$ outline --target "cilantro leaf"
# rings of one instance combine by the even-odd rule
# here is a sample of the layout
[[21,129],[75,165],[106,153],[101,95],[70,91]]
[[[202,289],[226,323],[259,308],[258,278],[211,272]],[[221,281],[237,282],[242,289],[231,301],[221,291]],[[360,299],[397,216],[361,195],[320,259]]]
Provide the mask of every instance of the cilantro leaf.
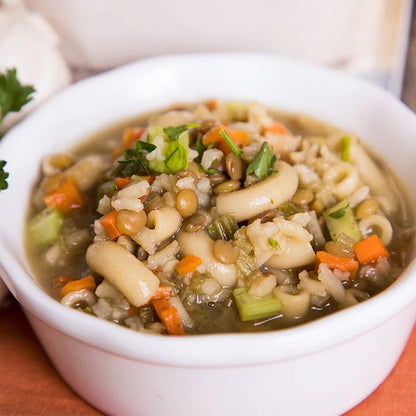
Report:
[[163,130],[170,140],[174,140],[178,139],[179,136],[186,131],[188,131],[190,128],[199,127],[199,124],[195,123],[189,123],[189,124],[177,126],[175,127],[167,127],[163,129]]
[[196,141],[195,145],[195,149],[198,153],[198,157],[194,160],[199,163],[201,162],[204,151],[208,148],[203,144],[202,137],[199,137]]
[[0,123],[9,112],[17,112],[32,99],[31,95],[36,91],[31,85],[22,85],[17,78],[17,72],[15,68],[11,69],[7,69],[5,74],[0,74]]
[[265,178],[273,172],[273,166],[276,161],[276,157],[267,142],[263,142],[263,143],[259,151],[255,157],[251,162],[247,168],[246,173],[248,175],[254,173],[257,177],[261,178]]
[[274,248],[279,248],[281,247],[279,243],[279,242],[274,239],[270,237],[268,240],[269,245]]
[[125,150],[124,155],[124,159],[117,161],[121,164],[125,165],[121,172],[125,176],[130,176],[137,173],[145,173],[147,176],[150,172],[149,163],[145,155],[156,149],[156,146],[150,143],[141,141],[137,141],[136,144],[135,149],[129,149]]
[[240,149],[238,147],[234,142],[226,131],[225,129],[221,129],[219,133],[234,154],[239,157],[243,154],[243,151]]
[[5,172],[4,169],[3,169],[7,162],[3,160],[0,160],[0,190],[4,190],[8,188],[8,184],[6,180],[9,176],[9,173]]
[[349,203],[347,202],[348,203],[344,206],[346,207],[342,207],[335,211],[329,214],[329,217],[336,219],[342,218],[345,214],[349,207]]

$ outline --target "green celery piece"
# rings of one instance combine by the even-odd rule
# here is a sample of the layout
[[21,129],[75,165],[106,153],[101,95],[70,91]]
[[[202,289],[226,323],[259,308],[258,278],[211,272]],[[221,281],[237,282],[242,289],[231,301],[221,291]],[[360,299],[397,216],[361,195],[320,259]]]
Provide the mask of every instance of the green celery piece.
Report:
[[270,316],[279,314],[281,311],[283,306],[281,300],[270,294],[261,298],[250,296],[245,288],[235,288],[233,293],[240,317],[242,321],[247,321],[257,319],[265,318]]
[[34,217],[30,222],[29,229],[31,238],[35,245],[42,246],[50,245],[56,241],[59,236],[63,226],[64,222],[64,217],[61,211],[55,208],[46,208]]
[[247,117],[248,112],[249,108],[249,104],[244,102],[234,101],[228,101],[226,105],[226,108],[230,118],[234,120],[246,119]]
[[188,167],[188,160],[189,138],[189,134],[188,129],[179,135],[178,139],[170,142],[166,153],[166,157],[165,162],[169,172],[176,172],[180,170],[186,170]]
[[343,233],[351,237],[357,242],[361,240],[360,233],[352,210],[349,204],[348,200],[343,200],[334,206],[324,211],[323,215],[328,229],[331,237],[333,241],[337,241],[341,233]]

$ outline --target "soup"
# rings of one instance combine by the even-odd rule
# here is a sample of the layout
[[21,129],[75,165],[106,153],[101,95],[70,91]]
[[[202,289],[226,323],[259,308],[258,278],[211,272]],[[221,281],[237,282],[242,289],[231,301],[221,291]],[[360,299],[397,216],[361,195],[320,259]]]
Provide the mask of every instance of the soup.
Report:
[[396,181],[384,163],[370,154],[357,137],[309,117],[272,111],[256,103],[222,102],[211,100],[200,104],[178,106],[154,112],[97,134],[68,153],[48,156],[43,161],[39,180],[33,190],[25,232],[28,258],[38,280],[48,293],[64,305],[138,331],[171,335],[274,330],[306,322],[364,301],[392,284],[409,262],[414,225]]

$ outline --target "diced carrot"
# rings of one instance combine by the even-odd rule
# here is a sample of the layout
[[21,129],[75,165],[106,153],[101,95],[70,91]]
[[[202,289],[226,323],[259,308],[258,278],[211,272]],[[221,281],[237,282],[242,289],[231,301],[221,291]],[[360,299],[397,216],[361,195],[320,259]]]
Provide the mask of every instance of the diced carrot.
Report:
[[170,306],[167,300],[162,298],[152,301],[152,304],[158,316],[164,325],[168,334],[171,335],[184,335],[184,329],[178,312],[175,306]]
[[169,286],[160,286],[154,295],[150,298],[150,302],[154,301],[155,300],[160,299],[162,298],[167,299],[171,297],[172,288]]
[[71,279],[68,277],[63,276],[59,276],[55,278],[55,283],[59,285],[62,285],[68,283]]
[[152,184],[154,182],[155,178],[155,176],[144,176],[143,178],[150,184]]
[[168,335],[183,335],[185,334],[183,326],[177,310],[175,306],[170,306],[169,308],[162,311],[159,317],[166,328]]
[[159,316],[162,311],[168,308],[169,308],[169,303],[166,298],[158,298],[160,299],[156,299],[151,302],[158,316]]
[[84,197],[78,187],[76,181],[72,177],[68,177],[59,188],[45,196],[44,200],[47,206],[50,207],[52,206],[57,208],[66,214],[75,209],[80,208],[84,206]]
[[71,292],[78,291],[84,289],[91,290],[89,291],[94,291],[96,287],[96,284],[94,279],[92,275],[89,275],[85,277],[78,280],[73,280],[65,284],[62,288],[60,292],[61,297],[62,297]]
[[279,122],[277,122],[272,125],[264,128],[264,133],[268,133],[267,132],[274,134],[287,134],[288,132],[287,128],[281,123]]
[[123,145],[124,149],[126,149],[131,148],[133,144],[139,140],[145,129],[141,127],[136,127],[132,128],[129,128],[124,130],[123,135]]
[[107,232],[111,239],[113,239],[117,238],[122,235],[122,232],[118,229],[117,224],[117,212],[114,210],[112,211],[101,218],[101,223]]
[[250,138],[247,132],[229,129],[224,126],[218,126],[210,129],[203,137],[202,141],[204,146],[214,145],[224,152],[226,154],[230,153],[231,149],[224,140],[220,133],[223,128],[228,134],[234,143],[240,148],[249,144],[250,144]]
[[350,272],[351,277],[355,277],[354,276],[358,268],[359,264],[355,259],[351,258],[346,258],[334,255],[324,251],[319,251],[316,253],[317,265],[323,263],[327,264],[329,268],[333,269],[337,269],[342,271],[346,271]]
[[354,246],[354,252],[356,256],[360,263],[369,263],[376,260],[380,257],[389,257],[390,253],[389,252],[382,241],[380,240],[378,236],[374,234],[367,238],[361,241],[357,242]]
[[211,111],[213,111],[218,107],[218,103],[217,100],[213,99],[210,99],[205,102],[205,106]]
[[133,305],[130,305],[129,309],[127,311],[130,316],[134,316],[139,314],[139,308]]
[[115,181],[117,188],[117,190],[120,190],[124,187],[130,183],[130,178],[126,178],[118,177],[120,178],[116,178]]
[[202,259],[200,257],[192,255],[188,255],[183,258],[180,261],[175,267],[175,271],[176,270],[178,274],[183,275],[190,272],[194,272],[202,263]]

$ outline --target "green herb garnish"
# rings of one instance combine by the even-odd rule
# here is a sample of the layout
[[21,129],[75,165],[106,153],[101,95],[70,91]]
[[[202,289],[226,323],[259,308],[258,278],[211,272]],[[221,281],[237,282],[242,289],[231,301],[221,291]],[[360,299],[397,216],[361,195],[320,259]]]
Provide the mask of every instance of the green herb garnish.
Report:
[[200,125],[196,123],[189,123],[189,124],[177,126],[175,127],[167,127],[163,129],[163,130],[170,140],[177,140],[181,134],[187,131],[192,128],[199,127]]
[[9,177],[9,173],[5,172],[4,169],[3,169],[7,162],[3,160],[0,160],[0,191],[8,188],[7,178]]
[[221,129],[219,133],[234,154],[239,157],[243,154],[243,152],[234,142],[226,131],[225,129]]
[[[1,127],[1,123],[8,113],[13,112],[17,112],[34,97],[30,96],[36,91],[31,85],[21,85],[17,77],[17,72],[15,68],[11,69],[7,69],[5,74],[0,74],[0,129]],[[9,177],[9,173],[5,172],[3,169],[7,162],[3,160],[0,160],[0,191],[8,188],[7,178]],[[1,138],[1,128],[0,130],[0,140]]]
[[268,240],[269,245],[274,248],[279,248],[281,247],[279,243],[279,242],[274,239],[270,237]]
[[350,137],[346,136],[342,138],[341,143],[341,159],[344,161],[349,161],[350,159]]
[[117,161],[121,164],[125,165],[122,170],[122,174],[127,177],[137,173],[144,173],[149,176],[150,172],[149,163],[146,157],[146,155],[156,149],[156,145],[142,141],[137,141],[136,144],[135,149],[127,149],[124,153],[124,159]]
[[254,173],[257,177],[261,178],[265,178],[272,173],[278,172],[272,169],[276,161],[276,157],[267,142],[263,142],[263,143],[259,151],[255,157],[251,162],[247,168],[246,173],[248,175]]
[[5,74],[0,74],[0,123],[9,112],[17,112],[34,97],[30,96],[36,91],[31,85],[22,85],[17,78],[17,72],[15,68],[11,69],[7,69]]
[[328,214],[329,216],[330,217],[335,219],[342,218],[345,214],[349,207],[349,203],[347,201],[347,204],[343,207],[340,208],[335,211]]

